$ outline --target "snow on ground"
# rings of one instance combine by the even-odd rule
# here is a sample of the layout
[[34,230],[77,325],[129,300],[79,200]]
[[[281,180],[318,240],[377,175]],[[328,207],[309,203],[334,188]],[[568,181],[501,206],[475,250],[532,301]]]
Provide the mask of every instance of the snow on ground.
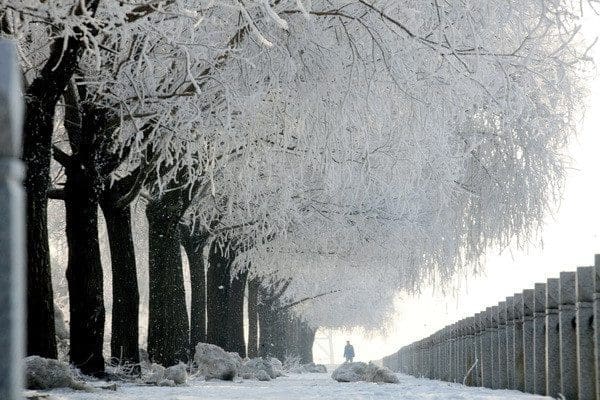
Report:
[[50,395],[45,400],[195,400],[215,399],[224,400],[252,400],[310,400],[314,399],[325,400],[364,400],[371,399],[384,400],[388,399],[401,400],[496,400],[517,399],[530,400],[551,399],[547,397],[528,395],[516,391],[469,388],[462,385],[416,378],[400,374],[400,384],[378,384],[361,382],[353,383],[339,383],[330,378],[330,374],[293,374],[286,377],[281,377],[269,382],[247,381],[237,382],[190,380],[188,386],[168,387],[122,385],[115,391],[103,391],[95,393],[87,393],[64,389],[42,392]]

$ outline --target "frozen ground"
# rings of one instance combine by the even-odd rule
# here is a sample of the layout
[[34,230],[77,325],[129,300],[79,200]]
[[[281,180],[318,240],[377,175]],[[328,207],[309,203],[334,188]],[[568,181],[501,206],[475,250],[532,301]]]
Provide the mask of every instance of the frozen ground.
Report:
[[42,393],[50,397],[39,397],[45,400],[193,400],[215,399],[226,400],[240,399],[247,400],[310,400],[314,399],[347,400],[385,399],[404,400],[423,399],[434,400],[464,400],[550,399],[546,397],[527,395],[515,391],[468,388],[461,385],[421,379],[400,375],[400,384],[345,383],[337,383],[330,378],[330,374],[294,374],[268,382],[247,381],[234,382],[191,380],[187,386],[177,387],[162,387],[122,385],[115,391],[105,391],[94,393],[85,393],[68,390],[55,390]]

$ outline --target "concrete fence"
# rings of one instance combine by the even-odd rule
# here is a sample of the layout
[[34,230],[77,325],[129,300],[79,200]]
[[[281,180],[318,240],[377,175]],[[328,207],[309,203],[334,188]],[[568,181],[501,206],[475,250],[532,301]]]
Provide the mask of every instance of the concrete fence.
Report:
[[21,78],[16,67],[16,49],[10,41],[0,40],[0,400],[16,400],[22,398],[22,376],[24,308],[24,272],[25,268],[24,231],[24,198],[22,185],[23,169],[19,159],[21,144],[22,111],[21,94],[19,89]]
[[507,298],[496,306],[488,307],[483,311],[446,327],[426,338],[401,348],[398,352],[384,358],[382,363],[393,370],[416,376],[496,389],[514,389],[534,394],[547,395],[555,398],[561,395],[568,400],[600,400],[600,255],[596,255],[594,267],[580,267],[574,272],[560,272],[560,278],[549,278],[546,283],[536,283],[533,289],[528,289]]

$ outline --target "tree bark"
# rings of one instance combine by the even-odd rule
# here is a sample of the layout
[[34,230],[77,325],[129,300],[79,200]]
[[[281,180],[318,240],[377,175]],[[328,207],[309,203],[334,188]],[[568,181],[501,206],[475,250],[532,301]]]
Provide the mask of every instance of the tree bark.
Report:
[[253,358],[258,357],[258,313],[257,309],[258,303],[258,291],[259,281],[255,279],[248,280],[248,330],[249,328],[248,337],[248,357]]
[[242,358],[246,358],[246,346],[244,334],[244,297],[247,278],[247,270],[237,274],[233,280],[230,280],[230,287],[228,293],[228,305],[227,309],[228,323],[228,343],[225,349],[229,351],[237,352]]
[[275,357],[281,360],[284,360],[287,348],[285,343],[286,335],[286,323],[287,313],[279,309],[279,305],[278,296],[274,293],[272,289],[260,286],[259,291],[258,310],[260,331],[259,346],[259,354],[263,357]]
[[57,351],[55,335],[53,295],[47,225],[47,210],[51,148],[51,142],[53,127],[55,101],[41,98],[41,83],[35,86],[31,86],[27,92],[25,107],[26,111],[24,125],[25,134],[24,139],[23,157],[26,167],[25,189],[26,193],[27,285],[27,354],[57,359]]
[[105,315],[103,296],[103,278],[99,247],[97,222],[98,202],[94,177],[87,176],[90,171],[77,154],[73,154],[66,172],[67,179],[65,186],[66,229],[68,245],[68,257],[67,276],[69,291],[70,315],[70,361],[87,374],[98,375],[104,372],[103,344]]
[[196,343],[206,343],[206,279],[203,255],[203,251],[208,239],[208,234],[199,230],[193,231],[187,226],[181,226],[182,244],[185,250],[189,262],[191,286],[190,346],[190,355],[194,355]]
[[209,266],[207,270],[207,342],[218,346],[224,348],[228,347],[228,317],[227,313],[228,305],[228,299],[230,287],[230,268],[231,262],[228,256],[223,254],[216,241],[213,241],[209,251]]
[[148,352],[151,360],[165,366],[174,365],[181,361],[187,363],[189,346],[189,326],[186,307],[180,244],[179,224],[182,213],[182,205],[180,193],[176,190],[163,195],[160,199],[150,201],[146,209],[149,227],[149,315]]
[[105,218],[111,255],[112,277],[112,294],[113,298],[111,336],[111,356],[113,362],[139,364],[139,294],[134,246],[131,223],[131,213],[129,205],[122,208],[114,207],[108,200],[103,199],[101,203],[103,214]]
[[[38,76],[27,89],[25,95],[25,108],[23,154],[23,159],[26,166],[25,189],[26,197],[27,295],[27,353],[52,358],[57,357],[54,320],[54,310],[47,226],[47,208],[51,151],[51,143],[54,126],[55,107],[75,70],[83,48],[80,39],[74,36],[66,37],[62,34],[56,34],[57,39],[51,45],[49,57]],[[81,15],[83,10],[91,15],[95,14],[100,0],[88,0],[77,4],[73,10],[73,15]],[[91,27],[89,32],[96,32],[95,28]],[[76,27],[75,34],[81,33]]]
[[311,328],[306,322],[299,321],[299,338],[298,348],[299,352],[298,354],[302,364],[313,363],[313,348],[316,331],[316,329]]

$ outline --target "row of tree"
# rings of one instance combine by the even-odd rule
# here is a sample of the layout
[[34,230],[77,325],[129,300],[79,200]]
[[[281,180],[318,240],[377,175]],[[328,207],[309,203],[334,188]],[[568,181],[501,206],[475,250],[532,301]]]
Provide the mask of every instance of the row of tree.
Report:
[[[71,361],[86,373],[102,374],[105,366],[103,347],[105,316],[102,269],[110,268],[112,276],[111,358],[124,362],[139,362],[139,294],[135,245],[131,206],[142,204],[147,222],[149,292],[147,349],[151,359],[166,366],[187,360],[195,343],[205,340],[244,355],[298,353],[308,362],[316,327],[380,326],[393,309],[393,297],[400,291],[415,291],[424,282],[446,282],[458,272],[470,271],[487,248],[531,238],[559,193],[566,164],[563,154],[579,114],[587,52],[578,35],[578,11],[566,0],[539,1],[495,0],[476,2],[267,0],[207,2],[180,0],[17,0],[0,0],[0,32],[19,43],[26,109],[23,159],[26,163],[28,279],[28,353],[56,358],[47,208],[49,198],[65,201]],[[105,220],[111,265],[102,265],[98,230],[100,210]],[[191,286],[190,316],[186,308],[182,247],[188,260]],[[244,303],[248,306],[249,341],[244,340]]]

